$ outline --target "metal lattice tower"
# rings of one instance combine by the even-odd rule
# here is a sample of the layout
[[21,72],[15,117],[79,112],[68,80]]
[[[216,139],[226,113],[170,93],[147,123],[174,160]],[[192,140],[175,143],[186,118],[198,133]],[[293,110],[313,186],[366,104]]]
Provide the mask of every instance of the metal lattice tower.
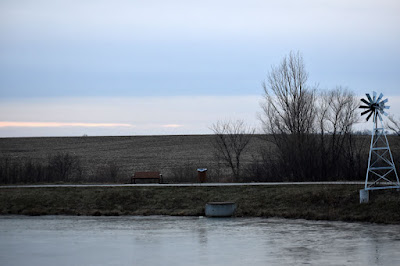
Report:
[[[388,99],[382,100],[383,94],[381,93],[378,98],[376,92],[373,92],[373,98],[367,93],[366,95],[369,100],[361,99],[361,100],[365,105],[361,105],[359,108],[368,109],[360,114],[363,115],[368,114],[367,118],[367,122],[373,114],[373,123],[374,127],[372,132],[368,163],[368,168],[365,183],[365,190],[370,190],[394,188],[400,188],[400,184],[390,148],[385,132],[382,120],[382,114],[388,116],[384,109],[389,109],[389,106],[384,106]],[[378,119],[380,124],[378,128]]]

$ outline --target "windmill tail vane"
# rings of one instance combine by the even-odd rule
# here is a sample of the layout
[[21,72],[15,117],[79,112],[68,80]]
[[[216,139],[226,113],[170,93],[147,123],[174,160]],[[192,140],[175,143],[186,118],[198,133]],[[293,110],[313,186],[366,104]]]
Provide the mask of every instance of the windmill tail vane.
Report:
[[[388,116],[384,109],[388,109],[391,107],[384,105],[388,102],[387,98],[383,100],[383,95],[381,92],[378,97],[377,92],[373,92],[372,96],[368,93],[366,93],[366,99],[362,98],[361,100],[362,104],[359,108],[363,109],[361,116],[366,115],[366,122],[373,116],[374,127],[372,132],[368,163],[368,167],[365,184],[365,190],[369,190],[393,188],[400,188],[400,184],[387,138],[384,129],[382,115]],[[378,118],[380,121],[381,127],[378,128]]]

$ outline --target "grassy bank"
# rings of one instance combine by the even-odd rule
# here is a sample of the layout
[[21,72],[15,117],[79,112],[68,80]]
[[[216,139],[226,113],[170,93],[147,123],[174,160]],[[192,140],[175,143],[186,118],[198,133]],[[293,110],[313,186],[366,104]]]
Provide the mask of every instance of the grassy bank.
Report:
[[317,220],[330,220],[353,221],[384,223],[400,223],[400,194],[396,190],[376,191],[370,193],[370,203],[359,205],[359,193],[360,185],[293,185],[291,186],[237,186],[215,187],[89,187],[73,188],[69,187],[51,188],[6,188],[0,189],[0,214],[47,215],[180,215],[198,216],[204,215],[204,207],[207,202],[216,201],[234,201],[239,205],[235,215],[238,216],[299,218]]

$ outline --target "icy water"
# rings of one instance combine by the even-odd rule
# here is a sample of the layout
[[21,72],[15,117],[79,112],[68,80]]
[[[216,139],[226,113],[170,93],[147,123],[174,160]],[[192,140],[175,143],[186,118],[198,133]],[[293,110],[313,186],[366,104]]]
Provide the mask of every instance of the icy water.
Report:
[[253,218],[235,218],[223,219],[196,217],[170,217],[160,216],[138,217],[87,217],[53,216],[28,217],[23,216],[0,216],[0,265],[163,265],[377,265],[400,265],[400,225],[380,225],[357,223]]

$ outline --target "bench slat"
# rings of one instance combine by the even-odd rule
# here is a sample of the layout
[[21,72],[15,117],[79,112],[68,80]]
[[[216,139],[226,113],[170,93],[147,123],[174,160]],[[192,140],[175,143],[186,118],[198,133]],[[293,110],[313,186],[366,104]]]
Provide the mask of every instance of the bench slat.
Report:
[[135,178],[159,178],[160,176],[160,172],[135,172],[134,177]]

